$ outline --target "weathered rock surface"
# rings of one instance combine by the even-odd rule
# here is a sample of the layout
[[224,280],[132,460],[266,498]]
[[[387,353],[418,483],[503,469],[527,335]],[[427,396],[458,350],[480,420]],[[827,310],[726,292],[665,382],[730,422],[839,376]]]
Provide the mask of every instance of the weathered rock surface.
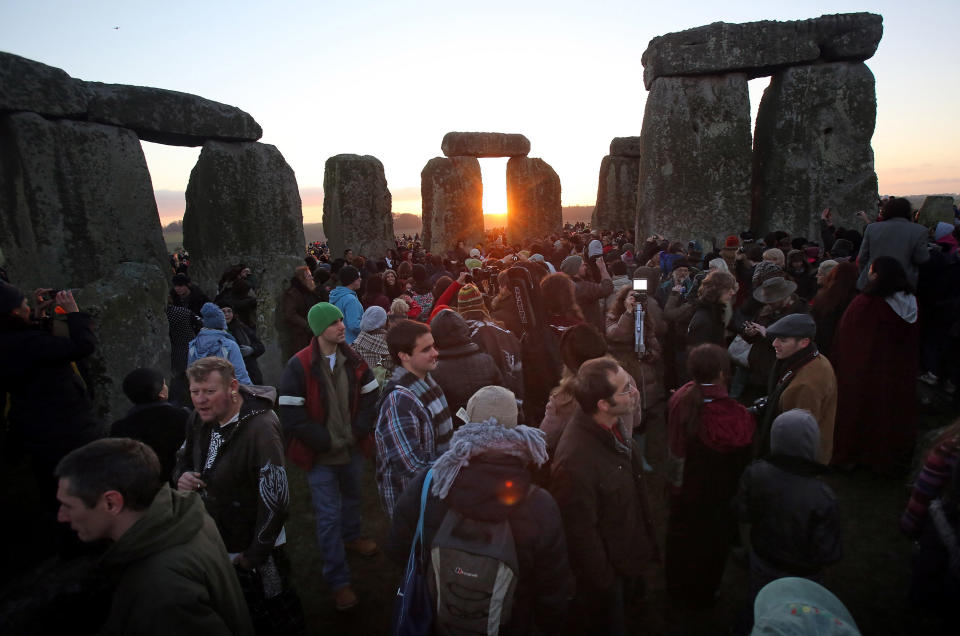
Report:
[[639,179],[640,161],[638,157],[608,155],[604,157],[601,164],[596,205],[591,220],[591,228],[596,229],[630,229],[634,228],[638,200],[637,195]]
[[954,216],[953,205],[954,200],[952,196],[931,195],[925,197],[919,209],[917,222],[928,227],[933,227],[940,222],[945,222],[953,225]]
[[448,157],[462,156],[479,157],[520,157],[528,155],[530,151],[530,142],[524,135],[483,132],[449,132],[443,138],[441,148],[444,155]]
[[83,82],[88,98],[88,118],[93,121],[121,126],[132,129],[144,140],[168,145],[199,146],[210,140],[241,141],[255,141],[262,136],[262,128],[250,115],[238,108],[190,94],[157,88],[90,82]]
[[765,91],[758,110],[754,140],[752,221],[751,227],[762,235],[768,231],[783,230],[797,236],[818,237],[820,210],[831,207],[838,225],[853,227],[856,211],[875,209],[878,195],[871,140],[876,120],[875,77],[864,63],[839,63],[794,67],[777,73]]
[[724,234],[742,231],[748,225],[751,158],[750,114],[746,74],[687,78],[662,78],[655,83],[647,99],[641,136],[642,142],[638,190],[637,223],[638,240],[655,232],[670,237],[699,240],[705,246]]
[[280,319],[277,307],[295,268],[303,263],[304,242],[301,201],[294,173],[277,148],[271,145],[253,142],[229,143],[210,141],[204,145],[187,187],[184,220],[184,244],[191,255],[190,275],[212,298],[221,273],[231,265],[242,263],[251,268],[257,281],[257,330],[267,352],[258,360],[266,384],[276,386],[285,360],[281,360],[278,326]]
[[81,310],[93,313],[100,343],[88,363],[96,393],[98,413],[107,423],[130,407],[120,388],[124,374],[141,365],[167,370],[169,358],[169,340],[164,312],[169,268],[151,182],[139,140],[132,131],[96,124],[68,121],[51,121],[32,113],[18,113],[0,117],[0,245],[11,280],[24,291],[42,287],[79,289],[75,295]]
[[638,158],[642,156],[642,144],[641,137],[637,136],[619,137],[613,139],[610,144],[610,156]]
[[882,16],[869,13],[832,14],[802,21],[762,21],[738,24],[719,22],[657,37],[651,40],[641,59],[644,69],[644,82],[648,91],[658,77],[744,72],[751,78],[770,74],[779,68],[818,61],[860,61],[868,59],[875,53],[883,32]]
[[331,254],[341,257],[345,249],[350,248],[359,254],[374,258],[382,258],[389,248],[395,248],[392,213],[392,197],[387,185],[383,165],[376,157],[365,155],[341,154],[329,158],[325,163],[324,186],[323,227]]
[[531,238],[537,238],[561,231],[562,226],[561,184],[559,177],[552,167],[540,158],[514,157],[507,162],[507,239],[513,243],[523,242]]
[[0,205],[0,241],[12,280],[25,287],[80,287],[113,271],[121,262],[144,262],[167,268],[167,257],[150,177],[139,140],[132,131],[103,125],[62,120],[53,122],[33,113],[18,113],[0,117]]
[[63,70],[12,54],[0,51],[0,111],[29,111],[51,116],[70,116],[85,114],[87,106],[87,99],[80,82],[72,78]]
[[479,161],[472,157],[458,157],[448,158],[438,157],[430,160],[421,172],[422,226],[422,238],[424,247],[428,251],[443,253],[453,248],[459,240],[464,240],[468,246],[484,240],[484,233],[482,200],[483,188]]

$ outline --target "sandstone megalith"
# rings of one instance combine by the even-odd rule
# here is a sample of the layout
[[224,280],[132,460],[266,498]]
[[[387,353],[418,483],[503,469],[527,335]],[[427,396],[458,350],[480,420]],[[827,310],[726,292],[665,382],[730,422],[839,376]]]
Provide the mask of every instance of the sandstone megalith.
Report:
[[838,62],[818,65],[792,67],[775,74],[761,101],[757,116],[754,145],[752,220],[751,227],[762,234],[768,231],[783,230],[796,236],[817,237],[819,210],[829,206],[840,224],[852,226],[857,210],[875,210],[878,194],[871,139],[874,131],[876,112],[875,79],[864,63]]
[[596,229],[632,229],[635,223],[640,164],[640,157],[612,155],[604,156],[601,164],[596,204],[591,219],[591,228]]
[[96,393],[98,414],[107,422],[130,407],[120,388],[125,373],[142,365],[166,370],[169,358],[169,342],[164,312],[168,266],[151,180],[139,140],[131,130],[95,124],[62,120],[52,121],[33,113],[16,113],[0,117],[0,246],[11,281],[25,291],[41,287],[73,288],[80,308],[94,314],[100,344],[88,363]]
[[265,383],[276,386],[285,360],[281,360],[277,321],[277,306],[295,267],[301,264],[305,246],[303,231],[301,202],[294,173],[275,146],[255,142],[229,143],[210,141],[204,145],[197,163],[192,171],[186,192],[186,208],[183,221],[185,246],[191,254],[190,277],[209,293],[215,292],[218,279],[228,266],[242,262],[252,269],[257,283],[257,322],[258,334],[266,347],[266,352],[259,360]]
[[422,223],[421,235],[424,247],[427,251],[442,253],[453,248],[459,240],[464,240],[468,246],[483,241],[484,235],[482,200],[483,188],[479,161],[472,157],[455,157],[451,158],[437,157],[428,162],[421,173]]
[[647,97],[643,122],[637,210],[637,241],[654,232],[670,237],[684,237],[700,240],[706,247],[714,237],[746,228],[749,219],[751,154],[750,113],[746,74],[730,74],[719,76],[659,78]]
[[719,22],[653,38],[641,58],[644,69],[644,82],[648,91],[658,77],[744,72],[750,78],[767,75],[778,69],[794,65],[828,61],[862,61],[872,57],[882,36],[882,16],[869,13],[851,13],[824,16],[807,20],[781,22],[765,21],[737,24]]
[[448,157],[462,156],[479,157],[519,157],[528,156],[530,149],[530,142],[524,135],[482,132],[449,132],[443,138],[441,148],[444,155]]
[[629,137],[618,137],[613,139],[610,144],[610,155],[613,156],[639,158],[642,156],[642,139],[638,136],[633,136]]
[[134,130],[143,140],[169,145],[198,146],[209,140],[240,141],[257,141],[262,135],[262,129],[250,115],[238,108],[190,94],[157,88],[90,82],[84,82],[83,87],[88,97],[88,120],[126,127]]
[[82,83],[72,78],[63,70],[12,54],[0,51],[0,111],[28,111],[50,116],[69,116],[86,114],[87,97],[82,88]]
[[507,188],[507,237],[510,242],[516,243],[530,238],[541,237],[560,231],[562,227],[561,183],[559,177],[552,167],[540,158],[513,157],[508,161],[506,170]]
[[341,257],[345,249],[349,248],[368,257],[376,259],[383,257],[389,249],[395,247],[391,206],[392,198],[387,186],[383,165],[376,157],[347,154],[332,156],[326,161],[324,179],[323,228],[332,257]]
[[928,227],[933,227],[940,222],[944,222],[953,225],[954,221],[954,209],[953,211],[954,200],[952,196],[934,195],[925,197],[919,209],[918,213],[917,222]]

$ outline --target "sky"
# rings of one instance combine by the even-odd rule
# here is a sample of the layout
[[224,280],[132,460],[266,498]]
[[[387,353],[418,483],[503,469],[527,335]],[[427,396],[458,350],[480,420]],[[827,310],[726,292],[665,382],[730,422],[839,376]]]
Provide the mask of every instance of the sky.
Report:
[[[0,49],[60,68],[79,79],[157,87],[191,93],[242,108],[263,127],[262,142],[276,145],[295,172],[302,197],[305,223],[321,221],[324,161],[340,153],[372,154],[383,162],[395,212],[420,213],[420,170],[440,151],[441,138],[448,131],[485,131],[524,134],[531,142],[531,156],[544,159],[560,174],[563,206],[595,204],[600,163],[614,137],[640,135],[646,94],[642,80],[641,55],[652,37],[717,21],[796,20],[834,13],[869,11],[884,16],[884,35],[876,55],[867,62],[876,77],[878,112],[873,144],[881,194],[960,193],[960,129],[955,115],[960,99],[955,28],[960,19],[960,2],[950,0],[879,1],[875,3],[688,0],[682,3],[643,0],[598,2],[524,1],[470,3],[451,1],[254,2],[246,0],[191,2],[0,0]],[[200,148],[169,147],[144,142],[144,148],[163,222],[182,217],[185,188]],[[505,213],[505,159],[482,159],[485,213]],[[754,115],[767,78],[749,82]]]

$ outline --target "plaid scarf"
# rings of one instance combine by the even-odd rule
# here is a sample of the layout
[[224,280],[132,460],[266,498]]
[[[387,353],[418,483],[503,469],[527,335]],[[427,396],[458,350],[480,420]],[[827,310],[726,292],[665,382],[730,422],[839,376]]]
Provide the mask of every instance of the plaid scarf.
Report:
[[[430,414],[435,433],[436,446],[439,451],[446,450],[453,433],[452,417],[445,397],[441,388],[432,378],[429,374],[423,380],[401,366],[396,368],[389,384],[407,388],[421,403]],[[384,396],[390,392],[391,387],[387,386],[384,391]]]

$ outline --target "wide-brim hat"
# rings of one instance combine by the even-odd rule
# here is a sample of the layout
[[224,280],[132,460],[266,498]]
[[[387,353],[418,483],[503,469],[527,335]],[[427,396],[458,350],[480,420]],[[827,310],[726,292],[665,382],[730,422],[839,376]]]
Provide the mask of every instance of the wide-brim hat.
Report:
[[753,295],[754,299],[761,303],[768,304],[776,303],[784,300],[790,297],[797,289],[797,284],[782,277],[778,276],[763,281],[762,285],[753,291]]

